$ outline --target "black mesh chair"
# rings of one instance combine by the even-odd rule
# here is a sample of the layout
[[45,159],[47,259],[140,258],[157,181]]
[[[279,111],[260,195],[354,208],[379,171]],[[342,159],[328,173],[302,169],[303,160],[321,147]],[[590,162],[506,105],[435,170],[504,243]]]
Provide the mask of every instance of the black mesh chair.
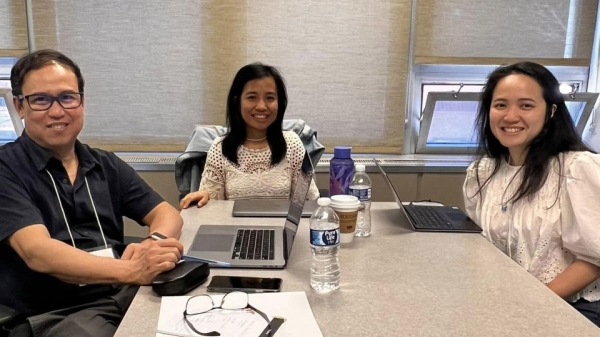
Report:
[[8,336],[9,330],[8,332],[7,328],[18,316],[18,313],[14,310],[10,308],[0,304],[0,337]]

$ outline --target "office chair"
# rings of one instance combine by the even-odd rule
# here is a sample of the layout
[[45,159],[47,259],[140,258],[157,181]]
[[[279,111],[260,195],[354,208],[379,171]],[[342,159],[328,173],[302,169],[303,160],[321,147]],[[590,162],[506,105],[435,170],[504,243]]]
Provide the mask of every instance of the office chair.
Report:
[[6,328],[12,321],[16,319],[18,315],[16,311],[6,306],[0,304],[0,337],[8,336],[8,330],[6,330]]
[[[198,125],[193,132],[184,152],[177,159],[175,163],[175,179],[179,192],[180,190],[179,200],[189,193],[197,191],[199,187],[207,153],[215,138],[226,134],[228,128],[221,126],[210,126]],[[326,148],[317,141],[317,132],[300,119],[285,119],[283,122],[283,131],[292,130],[298,134],[302,142],[315,167]]]
[[226,127],[218,126],[212,126],[198,125],[192,133],[185,150],[177,159],[175,163],[175,178],[176,184],[180,192],[179,201],[187,194],[198,190],[206,159],[207,154],[214,140],[218,137],[224,135],[227,131]]

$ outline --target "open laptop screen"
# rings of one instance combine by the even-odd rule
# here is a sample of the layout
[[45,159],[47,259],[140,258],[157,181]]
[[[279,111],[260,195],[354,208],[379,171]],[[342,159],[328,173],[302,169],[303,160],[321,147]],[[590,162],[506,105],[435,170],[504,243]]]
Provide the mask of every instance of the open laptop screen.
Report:
[[311,183],[314,172],[310,158],[305,151],[303,162],[294,187],[293,193],[290,199],[290,206],[286,220],[285,227],[283,232],[284,238],[284,257],[286,261],[290,255],[293,243],[299,224],[309,188]]
[[399,196],[389,178],[387,174],[379,164],[376,160],[374,160],[376,165],[381,173],[383,175],[384,179],[390,188],[396,202],[400,208],[404,208],[402,202],[399,197]]

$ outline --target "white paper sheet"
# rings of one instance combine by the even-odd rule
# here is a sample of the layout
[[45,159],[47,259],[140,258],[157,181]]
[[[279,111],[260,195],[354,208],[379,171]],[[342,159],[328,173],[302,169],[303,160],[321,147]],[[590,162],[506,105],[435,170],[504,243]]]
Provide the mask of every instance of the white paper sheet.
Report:
[[[286,320],[274,336],[279,337],[322,337],[322,334],[314,317],[306,296],[305,292],[284,292],[280,293],[249,294],[249,300],[251,305],[264,312],[270,318],[276,316],[285,318]],[[266,321],[259,315],[250,311],[230,311],[220,310],[213,313],[202,314],[191,317],[194,327],[201,332],[218,331],[222,337],[237,337],[241,336],[258,337],[267,325]],[[156,337],[177,336],[199,336],[189,329],[183,320],[183,313],[188,296],[162,297]],[[219,303],[223,295],[212,295],[214,303]]]

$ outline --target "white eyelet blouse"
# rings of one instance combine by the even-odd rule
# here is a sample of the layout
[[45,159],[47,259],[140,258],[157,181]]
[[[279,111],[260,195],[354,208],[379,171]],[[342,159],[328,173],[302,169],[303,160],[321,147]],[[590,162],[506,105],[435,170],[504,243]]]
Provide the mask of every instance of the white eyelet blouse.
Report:
[[[531,200],[523,199],[515,203],[506,202],[511,198],[521,182],[522,173],[519,167],[514,167],[502,160],[499,170],[480,194],[476,194],[479,188],[475,172],[479,169],[479,179],[482,184],[493,172],[495,160],[488,158],[481,159],[477,168],[473,162],[468,169],[463,189],[466,210],[468,214],[483,230],[482,235],[543,283],[547,284],[568,267],[576,258],[600,266],[600,155],[587,152],[570,152],[559,155],[560,160],[553,159],[546,182]],[[600,300],[600,281],[597,280],[567,300],[571,302],[581,298],[591,301]],[[562,180],[559,174],[562,166]]]
[[[271,167],[271,151],[269,147],[261,149],[250,149],[242,145],[238,150],[238,165],[231,162],[222,154],[222,141],[224,137],[220,137],[215,140],[209,150],[199,189],[207,191],[211,199],[222,200],[226,199],[230,200],[256,198],[274,198],[289,199],[301,167],[305,152],[304,146],[296,133],[292,131],[284,131],[284,135],[287,145],[287,151],[284,159],[275,165]],[[306,198],[312,200],[319,198],[319,192],[313,179]]]

